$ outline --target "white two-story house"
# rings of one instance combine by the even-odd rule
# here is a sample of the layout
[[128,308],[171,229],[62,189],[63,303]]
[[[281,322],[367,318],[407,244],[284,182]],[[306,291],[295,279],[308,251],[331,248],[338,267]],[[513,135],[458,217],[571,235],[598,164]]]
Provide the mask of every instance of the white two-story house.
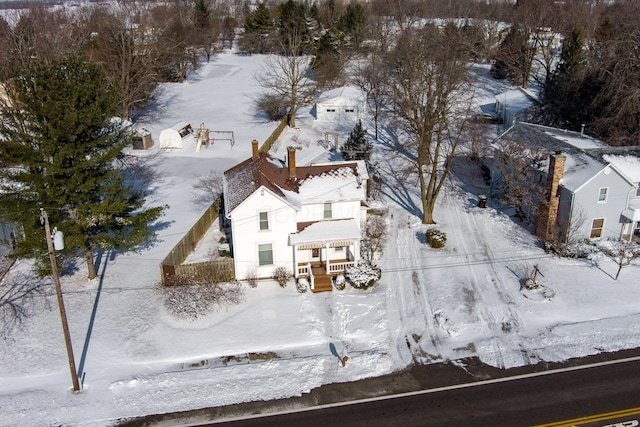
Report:
[[369,177],[364,161],[336,162],[306,166],[297,166],[295,160],[295,148],[289,146],[287,163],[259,150],[257,141],[252,142],[252,157],[224,172],[224,207],[226,219],[230,221],[231,242],[236,280],[273,277],[274,269],[280,266],[287,268],[296,278],[306,277],[314,291],[331,289],[330,278],[343,273],[346,267],[358,263],[360,256],[361,229],[366,217],[366,188]]

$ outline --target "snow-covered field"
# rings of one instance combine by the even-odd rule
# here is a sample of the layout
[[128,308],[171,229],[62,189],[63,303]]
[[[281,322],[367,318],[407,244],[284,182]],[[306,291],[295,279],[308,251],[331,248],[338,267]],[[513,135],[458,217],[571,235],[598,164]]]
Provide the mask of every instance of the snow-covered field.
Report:
[[[534,237],[516,221],[493,207],[478,209],[473,177],[462,166],[447,187],[435,214],[439,229],[447,233],[446,247],[437,251],[425,244],[415,181],[398,179],[401,158],[382,143],[374,154],[387,178],[382,189],[384,204],[388,205],[391,237],[380,265],[384,271],[380,283],[368,291],[345,290],[319,294],[298,293],[293,285],[281,289],[275,282],[261,282],[256,289],[247,287],[243,303],[219,309],[193,322],[170,317],[157,289],[162,259],[204,211],[193,197],[192,185],[211,170],[222,171],[250,156],[251,139],[265,140],[275,126],[255,115],[251,98],[257,91],[254,77],[266,57],[223,53],[204,66],[186,83],[163,86],[156,108],[142,121],[157,142],[152,151],[138,152],[158,174],[148,200],[151,204],[168,203],[170,207],[160,226],[158,244],[138,254],[103,256],[98,260],[102,280],[86,281],[84,271],[61,278],[76,360],[85,375],[83,393],[73,394],[55,296],[39,300],[21,327],[12,330],[0,345],[0,426],[83,425],[108,425],[119,418],[299,395],[322,384],[349,381],[393,372],[415,361],[425,363],[476,356],[488,364],[505,368],[640,346],[640,266],[626,267],[617,282],[610,277],[615,271],[614,263],[559,259],[546,255]],[[306,108],[297,115],[298,130],[286,129],[275,152],[283,157],[287,145],[295,143],[303,148],[297,155],[298,164],[333,158],[336,154],[323,149],[325,131],[339,131],[343,142],[354,125],[316,124]],[[174,151],[157,150],[159,131],[181,120],[216,130],[234,130],[235,147],[220,133],[213,145],[196,153],[195,143]],[[478,68],[479,105],[491,103],[495,94],[509,87],[486,78],[486,69]],[[520,291],[522,272],[538,264],[547,293]],[[29,271],[23,261],[12,272],[13,279]],[[337,356],[349,354],[347,365],[342,367]],[[202,242],[201,252],[214,242]]]

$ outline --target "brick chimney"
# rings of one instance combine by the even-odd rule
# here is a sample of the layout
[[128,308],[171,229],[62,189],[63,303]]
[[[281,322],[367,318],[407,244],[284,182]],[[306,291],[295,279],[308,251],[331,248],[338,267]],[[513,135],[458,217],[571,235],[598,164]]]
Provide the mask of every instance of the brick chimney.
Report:
[[290,146],[287,148],[288,152],[288,163],[289,177],[295,178],[296,174],[296,160],[295,156],[296,148]]
[[564,174],[566,160],[566,156],[559,152],[550,156],[549,170],[547,180],[547,186],[544,198],[538,207],[535,229],[535,233],[543,242],[547,242],[555,238],[557,219],[559,203],[559,184]]
[[252,159],[254,159],[254,160],[259,158],[259,142],[256,140],[252,140]]

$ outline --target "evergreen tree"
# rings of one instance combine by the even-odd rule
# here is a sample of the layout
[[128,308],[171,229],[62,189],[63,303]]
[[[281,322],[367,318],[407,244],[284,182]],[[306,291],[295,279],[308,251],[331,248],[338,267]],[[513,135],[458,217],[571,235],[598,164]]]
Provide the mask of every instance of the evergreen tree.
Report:
[[245,25],[245,31],[251,32],[255,31],[260,32],[268,32],[273,26],[273,20],[271,14],[269,10],[264,3],[259,3],[255,10],[250,13],[247,17]]
[[585,122],[588,118],[588,109],[592,99],[586,99],[583,83],[585,68],[585,57],[580,29],[573,28],[563,44],[559,63],[545,86],[545,99],[555,106],[564,123],[575,126]]
[[350,2],[344,14],[340,16],[337,25],[337,29],[348,36],[350,44],[355,48],[359,48],[364,36],[366,20],[366,14],[362,5],[358,3]]
[[206,0],[196,0],[194,7],[193,14],[193,23],[197,30],[202,31],[209,28],[211,25],[211,20],[212,14],[208,4],[207,4]]
[[274,23],[271,12],[264,3],[260,3],[252,12],[248,14],[244,25],[245,31],[239,41],[239,48],[245,51],[260,53],[266,53],[272,51],[273,47],[276,43],[274,39]]
[[149,225],[163,214],[164,207],[143,208],[146,194],[128,181],[125,171],[116,166],[123,147],[129,143],[129,134],[121,122],[113,119],[118,110],[117,98],[114,91],[107,85],[102,71],[79,55],[71,55],[46,63],[35,60],[14,82],[11,101],[3,104],[0,119],[0,162],[5,166],[0,173],[0,215],[4,221],[21,224],[24,232],[24,239],[17,241],[14,255],[24,258],[36,258],[36,268],[42,273],[48,272],[44,232],[39,220],[41,208],[46,208],[51,224],[65,233],[65,253],[70,256],[85,255],[89,278],[97,277],[92,256],[97,249],[135,250],[148,243],[155,235]]
[[[307,53],[313,44],[311,34],[310,11],[306,4],[300,1],[288,0],[278,6],[277,12],[279,16],[278,23],[282,46],[287,54],[298,55]],[[303,42],[299,44],[298,40]]]
[[315,55],[311,63],[311,68],[316,79],[319,87],[325,88],[337,85],[342,80],[344,64],[339,51],[337,47],[338,43],[331,31],[326,31],[317,42],[315,48]]
[[346,142],[341,149],[345,160],[364,160],[368,162],[370,160],[372,148],[372,144],[368,139],[366,129],[363,128],[361,120],[360,119],[350,134]]

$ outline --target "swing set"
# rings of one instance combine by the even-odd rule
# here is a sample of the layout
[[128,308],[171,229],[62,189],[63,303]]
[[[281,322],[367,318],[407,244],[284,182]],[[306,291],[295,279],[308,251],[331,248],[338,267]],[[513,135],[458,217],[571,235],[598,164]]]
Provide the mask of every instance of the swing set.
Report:
[[203,145],[207,148],[215,142],[216,138],[209,136],[213,133],[231,134],[226,138],[218,138],[224,140],[229,140],[232,149],[235,143],[234,131],[217,130],[213,130],[206,128],[203,122],[195,132],[195,136],[197,141],[197,145],[196,150],[198,153]]

